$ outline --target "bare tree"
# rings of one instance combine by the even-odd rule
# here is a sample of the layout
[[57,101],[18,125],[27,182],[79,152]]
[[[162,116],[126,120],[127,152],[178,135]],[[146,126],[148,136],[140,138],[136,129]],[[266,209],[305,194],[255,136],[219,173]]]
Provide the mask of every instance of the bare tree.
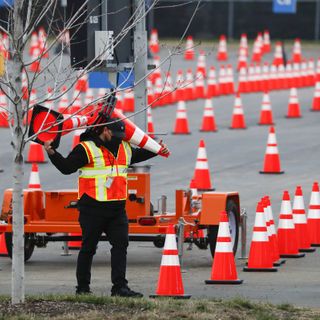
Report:
[[[82,70],[76,71],[70,67],[64,56],[64,45],[63,41],[61,47],[54,55],[53,51],[70,28],[81,28],[82,24],[87,22],[88,13],[85,8],[88,0],[70,17],[66,18],[64,14],[59,14],[58,6],[59,0],[42,1],[38,0],[15,0],[13,7],[8,7],[9,16],[7,28],[0,27],[4,37],[9,39],[9,43],[4,46],[5,51],[10,55],[11,59],[6,61],[6,73],[0,80],[0,89],[5,93],[9,100],[9,108],[5,111],[8,115],[8,122],[10,126],[12,137],[13,159],[13,186],[12,205],[13,213],[12,217],[13,231],[12,280],[12,304],[24,302],[25,297],[24,278],[24,223],[23,200],[23,153],[27,142],[34,139],[36,135],[28,136],[30,117],[35,103],[30,99],[32,91],[36,88],[40,93],[37,100],[37,104],[51,102],[49,109],[54,109],[54,101],[59,101],[63,94],[63,86],[67,92],[73,89],[76,82],[82,77],[103,64],[102,56],[111,49],[107,43],[98,57],[89,63]],[[130,19],[122,28],[121,32],[114,37],[112,45],[116,47],[127,34],[142,18],[159,3],[155,0],[147,11],[140,9],[145,5],[144,0],[139,0]],[[28,53],[30,46],[33,32],[40,26],[45,19],[47,36],[42,34],[40,50],[30,58]],[[89,111],[86,105],[71,113],[71,108],[76,97],[74,96],[65,111],[68,115],[61,119],[60,123],[79,115],[86,115]],[[167,57],[163,60],[162,64],[170,60],[173,55],[182,54],[181,43],[187,31],[181,37],[179,44],[175,48],[168,50]],[[38,133],[49,131],[53,127],[43,125]],[[150,74],[146,74],[142,79],[135,79],[135,85],[144,80]],[[53,90],[48,94],[46,90],[49,83]],[[30,65],[35,68],[34,72],[29,72]],[[89,104],[98,102],[97,98]],[[117,86],[116,91],[122,90]],[[21,83],[25,76],[25,83]]]

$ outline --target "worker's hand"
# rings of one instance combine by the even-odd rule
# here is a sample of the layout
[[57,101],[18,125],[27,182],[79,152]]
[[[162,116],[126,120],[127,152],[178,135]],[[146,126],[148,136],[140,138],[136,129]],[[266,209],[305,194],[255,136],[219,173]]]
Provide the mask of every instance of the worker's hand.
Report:
[[51,145],[51,144],[53,141],[54,140],[51,140],[44,142],[44,147],[46,151],[49,155],[53,155],[55,152],[55,151]]
[[161,149],[161,155],[165,156],[165,157],[169,155],[170,153],[170,152],[166,144],[163,143],[163,140],[160,140],[159,144],[160,144],[162,148]]

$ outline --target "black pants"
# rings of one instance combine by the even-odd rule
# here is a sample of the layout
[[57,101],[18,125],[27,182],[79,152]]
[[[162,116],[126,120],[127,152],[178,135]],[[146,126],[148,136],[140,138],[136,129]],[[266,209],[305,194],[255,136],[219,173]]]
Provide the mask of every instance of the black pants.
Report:
[[81,206],[79,209],[80,213],[79,217],[79,221],[82,231],[82,246],[78,255],[76,275],[77,277],[78,287],[88,289],[91,281],[91,268],[93,257],[96,252],[96,248],[100,237],[103,232],[106,234],[112,247],[111,250],[111,279],[113,284],[113,288],[119,288],[124,286],[127,284],[126,275],[126,261],[128,242],[128,221],[125,210],[121,208],[118,210],[101,210],[100,208]]

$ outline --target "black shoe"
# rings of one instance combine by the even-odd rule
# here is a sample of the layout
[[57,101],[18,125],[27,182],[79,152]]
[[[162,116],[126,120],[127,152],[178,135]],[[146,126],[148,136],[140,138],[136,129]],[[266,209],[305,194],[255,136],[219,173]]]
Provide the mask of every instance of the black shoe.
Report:
[[92,291],[90,289],[90,288],[85,287],[87,288],[79,287],[77,285],[76,290],[76,295],[91,295],[92,293]]
[[111,296],[128,297],[139,298],[143,297],[143,294],[136,292],[132,290],[128,287],[120,287],[122,288],[112,289]]

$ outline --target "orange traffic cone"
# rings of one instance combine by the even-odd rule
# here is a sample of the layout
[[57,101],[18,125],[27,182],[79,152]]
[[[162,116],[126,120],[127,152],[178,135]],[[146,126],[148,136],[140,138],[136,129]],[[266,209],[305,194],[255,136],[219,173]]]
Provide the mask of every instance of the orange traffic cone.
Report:
[[79,73],[79,75],[75,85],[75,90],[77,90],[81,92],[86,92],[86,91],[88,88],[88,74],[82,70],[80,70]]
[[38,35],[36,31],[33,31],[31,35],[31,37],[29,49],[29,54],[32,58],[34,55],[34,50],[35,52],[36,48],[39,48]]
[[180,265],[177,247],[175,230],[173,225],[169,225],[167,229],[165,241],[159,274],[157,287],[155,296],[154,294],[149,297],[158,297],[160,296],[165,297],[184,298],[186,299],[191,297],[191,295],[186,295],[184,292],[184,288],[182,280]]
[[200,131],[205,132],[217,131],[217,129],[215,121],[214,110],[212,104],[212,100],[210,99],[206,99],[205,102],[204,110],[201,128]]
[[183,101],[179,101],[177,105],[177,109],[175,126],[174,129],[173,134],[190,134],[188,121],[186,108],[185,106],[185,102]]
[[40,51],[39,47],[36,47],[33,52],[32,58],[33,62],[30,64],[29,71],[35,73],[39,72],[40,70],[40,63],[41,59],[40,55]]
[[205,284],[240,284],[244,281],[238,278],[235,261],[234,254],[233,254],[231,238],[227,213],[224,211],[220,213],[220,219],[215,252],[213,260],[211,275],[211,280],[205,280]]
[[233,70],[231,65],[227,65],[226,70],[226,90],[227,94],[234,94],[234,81]]
[[264,161],[264,166],[263,171],[260,171],[261,174],[281,174],[285,171],[281,171],[280,160],[279,152],[278,150],[276,136],[274,127],[270,127],[269,132],[267,146]]
[[245,48],[240,48],[240,50],[238,60],[237,68],[238,72],[241,68],[247,68],[247,52]]
[[204,140],[201,139],[199,143],[199,148],[198,148],[196,164],[193,179],[195,183],[196,188],[199,190],[203,191],[210,190],[214,190],[212,187],[210,173],[206,151],[205,146]]
[[301,186],[297,186],[296,188],[292,211],[293,215],[293,219],[295,227],[296,236],[299,252],[314,252],[316,249],[311,247],[310,237],[308,233],[308,229],[304,203],[303,195]]
[[3,234],[0,234],[0,256],[5,257],[9,256],[8,255],[8,254],[5,238],[5,233],[1,233]]
[[263,207],[263,205],[260,201],[257,205],[256,212],[255,221],[253,231],[252,240],[249,253],[248,262],[247,266],[243,268],[243,271],[248,272],[276,272],[278,269],[273,267],[273,258],[268,237],[266,223],[266,219]]
[[244,52],[247,58],[248,54],[248,42],[247,35],[248,34],[244,33],[242,35],[241,33],[240,39],[239,54],[240,56],[240,51],[243,49],[246,51]]
[[277,42],[275,48],[274,58],[273,61],[273,65],[278,66],[281,64],[284,64],[282,48],[282,44],[281,42]]
[[266,215],[267,227],[269,222],[270,237],[269,241],[270,245],[270,248],[272,255],[273,266],[279,266],[286,262],[286,260],[280,258],[277,235],[274,222],[271,204],[270,198],[266,195],[263,199],[263,203],[265,204],[264,211]]
[[204,51],[202,49],[199,54],[197,65],[197,67],[196,74],[201,73],[203,76],[203,78],[206,78],[207,74],[206,73],[206,55]]
[[159,46],[158,33],[157,29],[152,29],[151,31],[149,45],[150,51],[155,54],[159,52]]
[[313,185],[310,200],[308,212],[308,228],[311,244],[313,246],[320,246],[320,197],[319,186],[317,182],[314,182]]
[[122,108],[123,112],[134,112],[135,108],[134,99],[134,92],[132,88],[127,88],[129,89],[125,89],[124,93],[123,106]]
[[155,137],[154,132],[154,126],[152,116],[151,108],[147,108],[147,128],[148,132],[147,132],[150,137],[153,138]]
[[296,236],[295,227],[293,220],[291,205],[289,193],[288,191],[284,191],[281,206],[278,228],[278,241],[280,257],[287,258],[298,258],[306,256],[304,253],[299,253],[297,240]]
[[271,50],[270,35],[268,30],[265,30],[263,34],[263,49],[264,53],[269,53]]
[[290,89],[290,93],[289,100],[288,109],[287,113],[286,118],[301,118],[301,115],[299,102],[296,88],[292,88]]
[[194,81],[193,74],[191,69],[188,69],[186,75],[185,87],[184,94],[185,100],[187,101],[196,99],[195,94],[194,85]]
[[238,93],[235,98],[235,100],[233,112],[232,121],[230,129],[246,129],[246,127],[244,115],[241,98],[239,93]]
[[186,42],[186,46],[184,55],[184,59],[187,60],[193,60],[195,55],[194,48],[194,44],[192,36],[188,36]]
[[204,77],[200,71],[197,71],[196,74],[195,84],[194,97],[196,99],[204,99],[205,97]]
[[262,55],[261,46],[261,42],[260,44],[258,40],[255,40],[254,43],[253,48],[253,52],[251,61],[254,62],[261,62]]
[[164,81],[164,86],[161,100],[163,105],[173,104],[173,91],[172,80],[170,72],[166,72],[166,77]]
[[30,144],[27,160],[24,162],[29,163],[46,163],[47,161],[45,160],[44,153],[42,145],[31,141]]
[[314,96],[313,98],[312,107],[311,111],[320,111],[320,81],[317,81],[315,87]]
[[227,44],[225,35],[221,35],[219,40],[217,56],[217,60],[220,61],[226,61],[228,59],[227,48]]
[[260,116],[259,125],[273,125],[273,118],[272,109],[270,101],[269,93],[268,92],[264,92],[262,102]]
[[297,63],[301,63],[302,59],[301,50],[301,43],[300,39],[295,39],[293,49],[292,61]]
[[36,163],[32,163],[32,169],[30,175],[28,187],[30,189],[41,189],[40,179],[39,176],[38,165]]
[[225,65],[221,65],[219,71],[218,79],[219,87],[219,94],[222,95],[226,95],[227,93],[227,83],[228,79],[226,74],[226,70],[224,66]]
[[210,98],[213,97],[218,96],[219,92],[218,86],[217,85],[215,68],[213,66],[211,67],[210,68],[208,78],[206,96],[208,97],[206,98]]
[[8,107],[7,98],[3,91],[3,90],[0,89],[0,127],[5,128],[9,127],[8,116]]
[[238,87],[237,92],[240,93],[244,93],[249,92],[248,84],[247,79],[247,69],[245,68],[241,68],[239,72],[239,76]]
[[314,59],[312,58],[310,58],[308,62],[307,72],[308,76],[307,85],[310,86],[314,86],[316,84],[315,77],[315,68]]

